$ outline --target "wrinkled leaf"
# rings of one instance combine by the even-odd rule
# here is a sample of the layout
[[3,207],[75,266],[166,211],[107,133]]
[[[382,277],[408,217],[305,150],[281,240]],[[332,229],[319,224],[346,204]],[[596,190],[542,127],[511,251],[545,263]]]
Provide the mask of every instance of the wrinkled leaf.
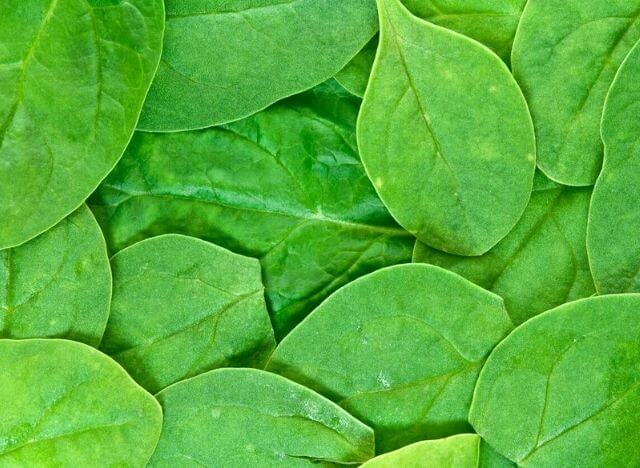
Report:
[[281,342],[267,365],[268,369],[316,390],[335,401],[349,412],[375,429],[377,452],[385,452],[419,440],[442,437],[469,430],[467,415],[477,375],[488,353],[512,328],[501,299],[452,273],[433,266],[414,264],[395,266],[380,270],[347,285],[324,302]]
[[413,261],[433,264],[448,269],[493,292],[503,298],[508,312],[514,323],[519,324],[542,312],[566,302],[590,296],[595,292],[588,261],[585,242],[591,190],[587,188],[574,188],[560,186],[539,175],[536,179],[531,199],[522,217],[512,231],[490,251],[480,257],[465,257],[444,253],[417,242],[414,250]]
[[159,70],[146,102],[139,126],[142,130],[161,131],[187,130],[222,124],[248,116],[283,98],[308,89],[328,79],[343,67],[367,42],[375,32],[376,17],[375,4],[370,0],[251,0],[234,1],[204,0],[185,2],[181,0],[165,0],[167,11],[165,46]]
[[638,44],[629,55],[620,69],[607,97],[602,124],[602,134],[605,145],[605,156],[603,169],[594,189],[591,206],[588,233],[588,251],[596,287],[601,294],[620,292],[640,292],[640,245],[637,240],[640,229],[640,214],[637,203],[640,196],[640,122],[638,118],[640,111],[640,47]]
[[0,340],[0,401],[4,401],[0,421],[0,465],[4,467],[84,467],[113,466],[144,467],[153,451],[159,436],[162,423],[162,411],[156,400],[133,381],[118,364],[94,349],[74,341],[32,339],[23,341]]
[[21,246],[0,251],[0,338],[45,338],[49,337],[66,338],[97,346],[103,334],[109,313],[111,293],[111,275],[105,242],[99,227],[90,211],[84,205],[75,212],[48,231]]
[[160,59],[164,21],[163,0],[132,0],[121,2],[90,0],[3,0],[0,8],[0,149],[0,249],[19,245],[43,232],[79,207],[119,159],[133,132],[146,94]]
[[164,421],[162,433],[158,446],[150,462],[149,467],[202,466],[284,466],[289,467],[342,465],[362,463],[374,455],[372,430],[329,401],[312,391],[276,375],[254,369],[218,369],[168,387],[157,395],[164,411]]
[[538,166],[551,179],[567,185],[593,185],[601,167],[603,151],[599,131],[603,105],[607,91],[619,66],[633,45],[640,37],[640,0],[528,0],[514,43],[512,58],[513,72],[528,100],[536,129],[538,148]]
[[220,128],[172,134],[138,134],[121,162],[91,200],[93,210],[102,226],[111,249],[117,251],[143,238],[166,232],[177,232],[203,238],[242,254],[259,258],[263,268],[266,293],[277,337],[282,337],[314,307],[338,287],[357,277],[384,266],[410,260],[413,238],[395,223],[377,197],[358,159],[354,130],[359,101],[333,83],[282,102],[245,120]]
[[358,141],[364,165],[381,198],[399,223],[424,243],[443,251],[465,255],[479,255],[490,249],[510,231],[522,214],[530,196],[535,165],[535,150],[533,129],[524,98],[506,66],[492,53],[475,41],[412,16],[398,0],[379,0],[381,24],[381,42],[371,78],[358,120]]
[[116,254],[112,259],[114,282],[113,302],[101,349],[120,363],[143,386],[154,393],[172,383],[218,367],[262,367],[275,345],[273,334],[265,304],[259,262],[197,239],[179,235],[163,235],[140,242]]
[[640,466],[640,447],[635,436],[640,433],[640,367],[640,295],[619,295],[585,299],[559,307],[532,319],[518,328],[496,347],[488,359],[479,377],[471,410],[471,422],[480,435],[498,451],[524,467],[581,467]]

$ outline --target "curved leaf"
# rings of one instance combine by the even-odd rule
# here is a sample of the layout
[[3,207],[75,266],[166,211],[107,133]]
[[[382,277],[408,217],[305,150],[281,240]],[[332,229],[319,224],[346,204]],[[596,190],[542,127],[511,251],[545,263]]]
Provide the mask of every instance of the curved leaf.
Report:
[[218,367],[262,367],[275,346],[274,338],[265,303],[259,262],[197,239],[179,235],[163,235],[137,243],[117,253],[112,259],[114,282],[113,302],[101,349],[120,363],[143,386],[154,393],[172,383]]
[[157,395],[165,414],[162,433],[158,446],[150,462],[149,467],[202,466],[281,466],[290,467],[315,466],[319,463],[325,466],[361,463],[373,456],[373,434],[372,430],[329,401],[312,391],[276,375],[254,369],[218,369],[170,386]]
[[332,83],[282,102],[245,120],[220,128],[164,135],[138,134],[121,162],[91,200],[92,208],[102,226],[111,249],[116,251],[138,240],[161,233],[176,232],[203,238],[242,254],[259,258],[263,268],[266,293],[277,337],[282,337],[314,307],[337,288],[355,278],[381,267],[410,260],[413,238],[395,223],[377,197],[361,166],[355,142],[355,122],[359,102],[336,84]]
[[477,42],[414,17],[396,0],[379,0],[381,24],[381,41],[372,75],[358,120],[358,141],[364,165],[382,200],[399,223],[423,242],[439,250],[464,255],[479,255],[490,249],[510,231],[522,214],[530,196],[535,165],[535,150],[533,129],[524,98],[505,65],[493,54]]
[[640,292],[640,246],[637,241],[640,224],[640,214],[637,209],[637,201],[640,194],[640,123],[638,119],[640,108],[640,45],[636,45],[621,67],[608,95],[605,106],[602,124],[602,135],[605,146],[605,156],[603,169],[594,189],[589,217],[587,244],[591,266],[597,290],[602,294],[621,292]]
[[640,433],[640,420],[637,416],[640,408],[640,295],[616,295],[585,299],[561,306],[530,320],[518,328],[494,349],[482,370],[475,391],[470,418],[472,424],[481,436],[498,451],[524,467],[572,466],[589,467],[618,466],[635,466],[640,464],[640,447],[632,435]]
[[43,232],[77,209],[118,161],[131,136],[160,57],[164,24],[163,0],[130,0],[126,2],[108,2],[93,0],[4,0],[0,6],[0,181],[0,249],[17,246]]
[[342,288],[323,303],[281,342],[269,361],[266,368],[299,382],[329,397],[376,430],[376,449],[382,453],[422,439],[441,437],[469,430],[467,415],[477,375],[488,353],[511,330],[511,323],[500,298],[452,273],[433,266],[414,264],[385,268],[353,282]]
[[108,319],[111,294],[111,275],[105,242],[99,227],[90,211],[84,205],[51,229],[32,240],[18,247],[0,251],[0,338],[45,338],[49,337],[66,338],[97,346],[103,334]]
[[155,399],[140,387],[111,359],[92,348],[74,341],[31,339],[19,341],[0,340],[0,399],[4,402],[0,424],[0,464],[4,467],[47,466],[121,466],[144,467],[152,453],[160,435],[162,420],[162,411]]
[[560,186],[541,176],[536,181],[530,201],[522,217],[511,232],[490,251],[479,257],[465,257],[444,253],[417,242],[414,250],[413,261],[433,264],[448,269],[489,290],[502,297],[510,316],[516,325],[542,312],[566,302],[590,296],[595,292],[588,261],[585,241],[591,192],[590,188],[574,188]]
[[369,0],[247,0],[237,1],[201,0],[193,3],[180,0],[165,0],[167,11],[167,29],[162,61],[145,105],[139,126],[142,130],[159,131],[189,130],[227,123],[250,115],[285,97],[304,91],[328,79],[343,67],[374,34],[376,21],[375,5]]
[[603,105],[607,91],[619,66],[631,48],[640,37],[640,0],[528,0],[515,39],[512,56],[513,72],[528,100],[536,129],[538,148],[538,167],[550,178],[560,183],[580,186],[593,185],[601,168],[603,151],[599,131]]

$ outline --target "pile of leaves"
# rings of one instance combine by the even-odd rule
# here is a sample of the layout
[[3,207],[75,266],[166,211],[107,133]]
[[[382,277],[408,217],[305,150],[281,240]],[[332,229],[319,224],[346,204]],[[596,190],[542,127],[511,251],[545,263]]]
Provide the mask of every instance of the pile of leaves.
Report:
[[326,466],[363,464],[367,467],[640,467],[640,294],[640,61],[640,0],[220,0],[218,0],[3,0],[0,4],[0,403],[0,467],[175,467]]

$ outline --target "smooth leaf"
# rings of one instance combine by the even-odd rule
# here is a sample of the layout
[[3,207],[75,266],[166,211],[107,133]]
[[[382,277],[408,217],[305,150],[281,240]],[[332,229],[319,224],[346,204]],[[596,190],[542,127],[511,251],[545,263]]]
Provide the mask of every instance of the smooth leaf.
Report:
[[560,183],[580,186],[593,185],[601,168],[603,151],[599,131],[603,105],[607,91],[619,66],[631,48],[640,37],[640,0],[528,0],[513,45],[512,64],[514,75],[522,87],[530,106],[536,130],[538,150],[538,167],[550,178]]
[[376,10],[372,0],[244,0],[234,1],[204,0],[193,1],[165,0],[167,11],[167,24],[162,61],[145,105],[138,128],[153,131],[169,131],[195,129],[226,123],[248,116],[283,98],[308,89],[332,77],[365,45],[375,32]]
[[496,347],[488,359],[478,379],[471,410],[471,422],[479,434],[498,451],[524,467],[581,467],[636,466],[640,464],[640,447],[635,436],[640,433],[640,367],[640,294],[596,297],[569,303],[533,318],[518,328]]
[[361,463],[373,456],[373,434],[372,430],[326,399],[306,388],[271,373],[250,369],[218,369],[171,386],[156,395],[164,410],[164,421],[162,433],[158,446],[150,462],[149,467],[204,466],[253,466],[257,467],[278,466],[290,467],[351,465]]
[[131,136],[160,57],[164,24],[163,0],[131,0],[124,2],[89,0],[3,0],[0,6],[0,141],[0,249],[17,246],[45,231],[78,208],[118,161]]
[[389,453],[381,455],[363,464],[363,468],[498,468],[502,467],[507,468],[515,466],[510,462],[499,455],[478,436],[474,434],[460,434],[443,439],[431,440],[418,442]]
[[0,421],[0,465],[4,467],[88,467],[111,466],[144,467],[152,453],[159,437],[162,423],[162,411],[156,400],[133,381],[119,365],[95,349],[74,341],[31,339],[18,341],[0,339],[0,399],[3,403]]
[[[465,35],[485,45],[494,51],[506,64],[510,64],[510,55],[513,40],[526,0],[402,0],[403,4],[415,15],[432,23]],[[362,97],[365,91],[375,56],[378,40],[377,35],[336,75],[336,79],[347,89],[355,95]]]
[[533,129],[524,98],[504,63],[486,48],[471,39],[416,18],[397,0],[379,0],[381,24],[381,40],[373,71],[358,120],[358,141],[363,163],[382,200],[399,223],[424,243],[443,251],[464,255],[479,255],[490,249],[510,231],[522,214],[530,196],[535,165],[535,149]]
[[145,240],[120,251],[112,259],[114,282],[113,302],[101,349],[115,359],[143,386],[154,393],[175,382],[218,367],[262,367],[275,346],[274,338],[265,303],[259,262],[255,259],[241,256],[201,240],[180,235],[164,235]]
[[594,189],[589,218],[587,244],[591,266],[597,290],[602,294],[621,292],[640,292],[640,245],[637,240],[640,230],[640,214],[637,208],[637,201],[640,196],[640,123],[638,119],[640,108],[640,45],[636,45],[621,67],[608,95],[605,106],[602,124],[602,135],[605,146],[605,156],[603,169]]
[[97,346],[103,334],[108,319],[111,293],[111,275],[105,242],[99,227],[90,211],[85,205],[48,231],[21,246],[0,251],[0,338],[45,338],[49,337],[66,338]]
[[385,268],[353,282],[336,292],[311,314],[278,345],[266,368],[307,386],[329,397],[375,430],[377,452],[385,452],[419,440],[442,437],[469,430],[467,415],[477,375],[488,353],[512,328],[501,298],[450,272],[430,265],[412,264]]
[[590,296],[595,292],[586,251],[586,232],[591,192],[590,188],[576,188],[559,186],[538,174],[529,204],[518,224],[508,235],[486,254],[476,257],[465,257],[444,253],[417,242],[414,250],[413,261],[433,264],[448,269],[493,292],[503,298],[510,316],[516,325],[542,312],[566,302]]
[[259,258],[262,265],[267,298],[277,338],[282,337],[314,307],[337,288],[355,278],[381,267],[410,260],[413,238],[396,224],[377,197],[361,166],[357,151],[354,130],[359,102],[334,82],[277,104],[267,110],[235,124],[203,131],[158,135],[138,133],[121,162],[91,200],[92,208],[102,226],[111,249],[116,251],[141,239],[162,233],[177,232],[203,238],[241,254]]

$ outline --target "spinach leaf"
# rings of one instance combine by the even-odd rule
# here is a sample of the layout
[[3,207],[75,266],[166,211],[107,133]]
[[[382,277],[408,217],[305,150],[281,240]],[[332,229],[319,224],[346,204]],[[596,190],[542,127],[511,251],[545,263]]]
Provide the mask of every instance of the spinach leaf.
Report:
[[[478,41],[493,50],[506,64],[510,64],[510,55],[513,40],[526,0],[402,0],[404,5],[415,15],[437,25],[460,33]],[[365,91],[375,56],[378,40],[376,35],[336,76],[340,84],[355,95],[362,97]]]
[[142,113],[139,129],[155,131],[170,131],[202,128],[234,121],[252,114],[283,98],[310,88],[328,79],[338,71],[362,48],[375,32],[376,12],[374,3],[370,0],[247,0],[237,1],[201,0],[197,1],[165,0],[167,11],[167,24],[162,61]]
[[533,128],[524,98],[506,66],[492,53],[475,41],[412,16],[398,0],[379,0],[381,24],[381,41],[373,71],[358,120],[358,140],[363,163],[382,200],[399,223],[423,242],[439,250],[462,255],[479,255],[490,249],[510,231],[522,214],[530,196],[535,165],[535,149]]
[[637,209],[637,201],[640,194],[640,124],[638,118],[640,107],[640,90],[638,86],[640,79],[640,42],[631,52],[620,69],[609,92],[604,109],[602,124],[602,135],[605,146],[605,156],[603,169],[594,189],[589,218],[587,244],[591,266],[597,290],[602,294],[618,292],[640,292],[640,246],[638,242],[638,234],[640,227],[640,214]]
[[640,433],[638,410],[640,406],[640,323],[640,295],[627,294],[590,298],[563,305],[530,320],[518,328],[496,347],[489,357],[478,379],[470,415],[471,422],[480,435],[498,451],[524,467],[572,466],[591,467],[640,465],[640,447],[632,435]]
[[312,391],[276,375],[253,369],[218,369],[173,385],[156,395],[164,410],[164,420],[161,438],[150,462],[149,467],[197,466],[318,466],[329,466],[361,463],[373,456],[373,434],[372,430],[329,401]]
[[529,103],[536,130],[538,149],[538,167],[550,178],[560,183],[580,186],[593,185],[601,167],[603,151],[599,133],[603,105],[607,91],[618,68],[630,49],[640,37],[640,0],[613,1],[609,0],[529,0],[522,17],[515,39],[512,57],[514,75],[521,85]]
[[585,244],[591,190],[587,188],[576,188],[557,185],[537,173],[531,199],[522,217],[512,231],[486,254],[476,257],[456,256],[439,251],[417,242],[414,250],[413,261],[433,264],[448,269],[493,292],[503,298],[507,309],[514,323],[519,324],[542,312],[566,302],[590,296],[595,292]]
[[282,337],[314,307],[337,288],[355,278],[381,267],[410,260],[413,238],[395,223],[378,198],[360,163],[355,142],[355,124],[359,101],[334,82],[289,99],[247,119],[221,128],[171,134],[137,134],[120,164],[91,199],[92,208],[104,230],[111,249],[116,251],[138,240],[161,233],[176,232],[203,238],[245,255],[260,258],[276,337]]
[[498,454],[476,434],[460,434],[443,439],[423,441],[412,444],[392,452],[375,457],[364,464],[362,468],[394,468],[398,467],[407,468],[433,467],[438,468],[507,468],[515,466],[508,460]]
[[50,337],[67,338],[97,346],[101,339],[108,318],[111,293],[111,275],[105,242],[99,227],[88,208],[84,205],[75,212],[48,231],[21,246],[0,251],[0,338],[43,338]]
[[441,437],[469,430],[467,415],[477,375],[491,349],[511,330],[511,324],[501,299],[451,272],[429,265],[412,264],[390,267],[375,272],[345,286],[324,302],[281,342],[265,368],[308,386],[328,397],[375,429],[377,451],[385,452],[419,440]]
[[86,467],[95,466],[120,466],[143,467],[151,455],[159,437],[162,423],[162,411],[155,399],[140,387],[111,359],[92,348],[74,341],[31,339],[18,341],[0,339],[0,400],[4,402],[0,422],[0,463],[3,467],[70,466]]
[[275,345],[273,334],[265,304],[259,261],[241,256],[201,240],[179,235],[164,235],[142,241],[119,252],[112,259],[114,282],[113,302],[101,349],[121,364],[143,386],[154,393],[172,383],[218,367],[262,367]]
[[131,136],[160,57],[164,19],[163,0],[130,0],[126,2],[108,2],[93,0],[3,0],[0,6],[0,181],[0,249],[17,246],[45,231],[79,207],[120,158]]

